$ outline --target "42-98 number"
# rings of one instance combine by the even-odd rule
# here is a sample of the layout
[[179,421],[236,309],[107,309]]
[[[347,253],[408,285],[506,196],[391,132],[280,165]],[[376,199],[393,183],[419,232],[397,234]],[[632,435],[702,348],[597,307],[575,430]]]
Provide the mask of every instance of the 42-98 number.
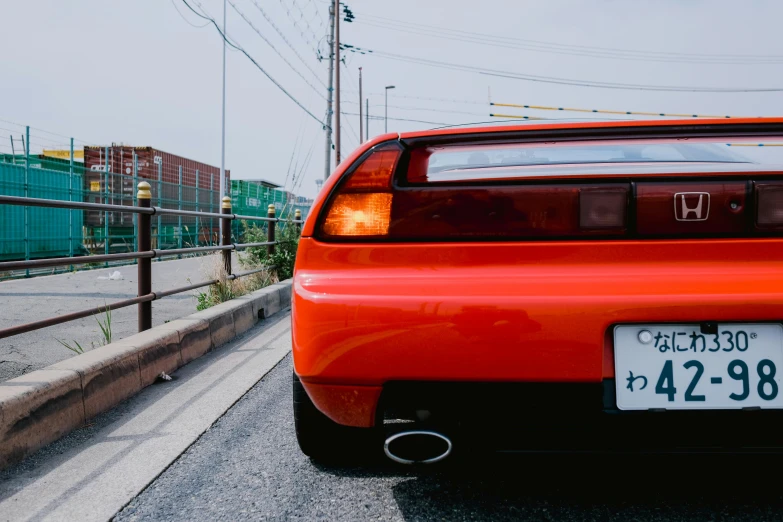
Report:
[[[778,385],[775,380],[776,368],[774,363],[768,359],[763,359],[757,364],[756,369],[759,379],[757,386],[758,395],[764,400],[769,401],[774,400],[778,394]],[[728,364],[727,373],[733,379],[742,383],[742,389],[740,393],[732,393],[728,396],[734,401],[745,401],[750,395],[750,373],[747,363],[741,360],[733,360]],[[655,388],[655,394],[667,395],[669,403],[674,401],[677,390],[674,385],[673,366],[673,360],[667,360],[664,365]],[[695,395],[694,391],[704,372],[704,365],[699,360],[689,360],[682,365],[686,370],[695,369],[695,373],[683,396],[686,402],[698,402],[707,400],[705,395]]]

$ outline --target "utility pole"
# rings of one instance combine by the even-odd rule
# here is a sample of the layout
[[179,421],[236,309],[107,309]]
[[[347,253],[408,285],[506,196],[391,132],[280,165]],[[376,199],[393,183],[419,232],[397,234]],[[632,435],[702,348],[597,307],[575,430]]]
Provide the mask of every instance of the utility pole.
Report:
[[361,98],[362,100],[362,67],[359,67],[359,126],[360,130],[359,134],[359,138],[360,144],[364,142],[363,133],[362,109]]
[[365,130],[367,139],[369,139],[369,99],[366,99],[365,112],[365,120],[366,118]]
[[334,0],[334,13],[335,35],[334,51],[336,64],[335,69],[335,136],[335,166],[338,166],[341,160],[341,129],[340,122],[341,118],[340,87],[340,42],[339,25],[340,18],[339,7],[339,0]]
[[[220,185],[220,194],[219,201],[226,193],[225,158],[225,141],[226,127],[225,128],[226,115],[226,37],[227,0],[224,0],[224,8],[223,13],[224,17],[223,24],[223,63],[222,67],[223,72],[222,81],[222,143],[221,152]],[[219,219],[219,223],[222,237],[223,219]]]
[[334,37],[334,5],[330,5],[329,9],[330,19],[330,37],[328,41],[329,55],[329,66],[327,102],[326,125],[326,151],[324,180],[328,179],[330,173],[331,153],[332,133],[333,95],[334,49],[333,51]]

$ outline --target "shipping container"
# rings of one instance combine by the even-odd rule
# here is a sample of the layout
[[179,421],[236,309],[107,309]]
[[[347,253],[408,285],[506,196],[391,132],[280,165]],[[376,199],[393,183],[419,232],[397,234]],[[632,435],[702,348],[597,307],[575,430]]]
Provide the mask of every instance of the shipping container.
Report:
[[[4,261],[30,258],[63,257],[71,255],[82,255],[86,253],[82,243],[82,211],[42,207],[27,207],[7,205],[0,205],[0,260]],[[37,156],[30,156],[30,168],[26,169],[18,160],[24,156],[18,155],[14,164],[13,158],[0,158],[0,194],[11,196],[80,201],[82,197],[82,174],[78,171],[71,172],[59,165],[57,169],[39,168],[41,161]],[[26,241],[30,247],[27,253],[25,246]],[[25,186],[29,187],[25,194]]]
[[[221,199],[219,194],[220,168],[152,148],[113,144],[109,146],[89,146],[84,148],[85,186],[86,201],[124,205],[134,205],[138,182],[145,180],[151,184],[152,205],[167,208],[211,212],[220,212]],[[192,246],[213,242],[217,239],[219,226],[217,219],[198,219],[194,217],[158,216],[152,219],[154,248],[172,248]],[[85,223],[88,228],[109,228],[109,237],[116,235],[111,231],[116,227],[133,227],[133,213],[89,211],[85,213]],[[230,184],[230,171],[226,170],[226,179]]]

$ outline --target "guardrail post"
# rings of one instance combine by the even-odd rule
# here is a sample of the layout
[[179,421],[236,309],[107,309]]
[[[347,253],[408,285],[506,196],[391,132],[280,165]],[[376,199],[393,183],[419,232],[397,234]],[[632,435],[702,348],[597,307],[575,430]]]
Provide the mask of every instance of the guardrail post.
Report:
[[297,234],[300,235],[301,233],[302,224],[298,222],[301,221],[302,217],[301,210],[296,208],[294,218],[296,222],[297,220],[296,226]]
[[[222,232],[221,245],[226,246],[231,244],[231,220],[227,217],[225,218],[221,218],[221,230]],[[221,213],[225,215],[232,215],[232,206],[230,196],[222,196]],[[232,271],[231,262],[231,250],[222,250],[224,265],[227,275],[231,275]]]
[[[138,297],[152,293],[151,268],[151,258],[138,259],[138,270],[137,274],[138,284]],[[149,214],[142,213],[137,216],[138,227],[136,233],[138,240],[138,251],[147,251],[151,250],[151,227],[150,223],[151,219]],[[152,303],[149,301],[138,304],[138,328],[139,332],[147,330],[152,327]],[[150,208],[151,204],[151,185],[144,181],[138,184],[137,201],[137,207]]]
[[[267,242],[275,242],[275,233],[276,221],[268,221],[268,229]],[[271,219],[275,219],[275,213],[276,213],[274,204],[269,204],[267,217]],[[267,254],[270,256],[274,254],[275,248],[275,244],[271,244],[267,246]]]

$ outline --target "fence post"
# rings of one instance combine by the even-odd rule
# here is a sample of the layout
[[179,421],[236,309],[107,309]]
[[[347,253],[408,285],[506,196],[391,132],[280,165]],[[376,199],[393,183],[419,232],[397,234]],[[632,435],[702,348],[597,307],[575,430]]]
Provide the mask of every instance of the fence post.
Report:
[[[178,210],[182,210],[182,167],[183,166],[179,165],[178,176]],[[181,214],[178,218],[178,227],[179,231],[178,248],[181,249],[183,248],[183,236],[182,217]],[[182,259],[182,255],[178,254],[178,259]]]
[[[199,210],[199,182],[199,171],[197,168],[195,171],[195,200],[196,202],[195,207],[195,211],[198,212]],[[200,224],[198,215],[195,219],[195,227],[196,231],[195,240],[195,247],[199,247],[199,240],[200,230],[199,226]]]
[[[109,204],[109,173],[110,169],[109,162],[109,149],[106,145],[104,155],[104,177],[105,181],[104,194],[104,203]],[[109,233],[109,212],[105,210],[104,215],[104,254],[110,254]],[[104,266],[107,267],[109,266],[108,260]]]
[[[138,286],[137,296],[142,296],[152,293],[151,282],[151,258],[143,258],[137,260],[138,264],[137,272]],[[137,219],[138,227],[136,231],[136,235],[138,239],[138,251],[147,251],[151,250],[151,220],[149,214],[138,214]],[[149,301],[138,304],[138,331],[141,332],[152,328],[152,303]],[[149,208],[151,205],[151,187],[148,182],[144,181],[138,184],[137,201],[137,207]]]
[[[157,200],[159,207],[163,208],[163,202],[162,197],[163,193],[162,174],[162,160],[158,164]],[[161,239],[162,225],[162,216],[158,215],[157,219],[156,240],[156,248],[161,249],[163,248],[163,244]]]
[[302,223],[299,222],[302,218],[301,210],[296,208],[294,218],[297,223],[296,222],[296,226],[297,234],[300,235],[301,233]]
[[[214,209],[213,205],[215,192],[214,191],[214,175],[212,172],[210,175],[210,184],[209,207],[209,212],[214,214]],[[209,245],[212,245],[215,236],[213,236],[214,224],[214,218],[210,217]]]
[[[70,137],[70,151],[69,174],[69,201],[73,201],[73,188],[74,166],[74,139]],[[69,210],[69,257],[74,257],[74,240],[73,217],[74,210]],[[70,264],[69,270],[73,271],[74,266]]]
[[[275,231],[276,221],[268,221],[268,229],[267,242],[275,242]],[[271,219],[275,219],[275,204],[269,204],[268,209],[267,217]],[[271,244],[267,246],[267,252],[268,256],[273,255],[275,250],[275,244]]]
[[[26,126],[26,137],[24,142],[25,164],[24,187],[24,197],[30,197],[29,191],[30,183],[29,175],[30,165],[30,127]],[[29,207],[25,205],[24,210],[24,239],[25,259],[26,261],[30,260],[30,253],[31,247]],[[30,273],[29,268],[25,272],[25,277],[29,277]]]
[[[221,231],[222,235],[221,244],[223,246],[231,245],[231,220],[228,218],[221,218]],[[222,198],[221,213],[225,215],[232,215],[232,206],[230,196],[225,196]],[[222,250],[224,265],[227,275],[231,275],[232,271],[231,262],[231,250]]]
[[[135,150],[133,150],[132,159],[132,163],[133,187],[137,187],[138,183],[138,158]],[[133,213],[133,218],[135,227],[134,234],[134,250],[137,251],[139,250],[138,234],[137,232],[139,224],[138,214]],[[137,264],[138,264],[138,260],[134,260]]]

